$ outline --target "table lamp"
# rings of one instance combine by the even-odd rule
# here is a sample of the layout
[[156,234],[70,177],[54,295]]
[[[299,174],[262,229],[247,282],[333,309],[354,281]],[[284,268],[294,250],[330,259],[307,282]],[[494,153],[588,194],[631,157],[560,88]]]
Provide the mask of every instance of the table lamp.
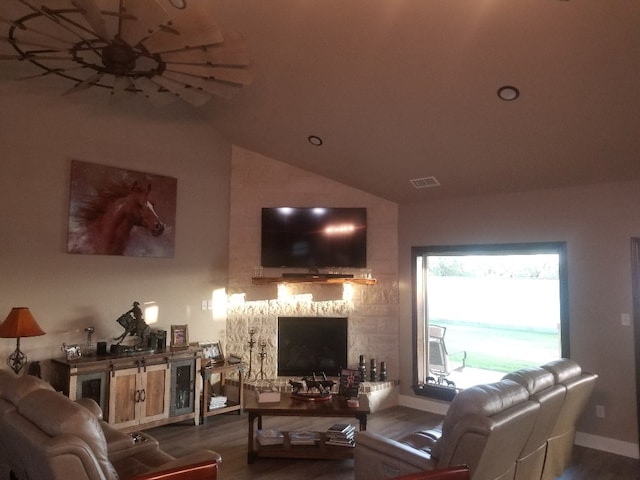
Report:
[[13,369],[16,374],[23,368],[27,361],[26,355],[20,351],[20,337],[30,337],[44,335],[45,333],[38,324],[27,307],[14,307],[5,320],[0,326],[0,338],[17,338],[17,344],[16,349],[7,359],[7,364]]

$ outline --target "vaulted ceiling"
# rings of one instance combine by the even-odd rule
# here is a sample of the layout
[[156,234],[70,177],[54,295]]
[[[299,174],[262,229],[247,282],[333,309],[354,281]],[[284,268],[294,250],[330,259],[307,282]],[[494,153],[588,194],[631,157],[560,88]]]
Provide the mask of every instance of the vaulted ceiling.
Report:
[[[209,0],[211,11],[222,30],[239,32],[244,36],[256,77],[230,100],[215,98],[201,107],[202,117],[233,143],[399,203],[640,179],[640,2],[636,0]],[[516,87],[521,94],[513,101],[500,100],[496,91],[507,84]],[[410,180],[434,176],[441,185],[416,190]],[[315,147],[307,140],[311,136],[319,137],[323,144]]]

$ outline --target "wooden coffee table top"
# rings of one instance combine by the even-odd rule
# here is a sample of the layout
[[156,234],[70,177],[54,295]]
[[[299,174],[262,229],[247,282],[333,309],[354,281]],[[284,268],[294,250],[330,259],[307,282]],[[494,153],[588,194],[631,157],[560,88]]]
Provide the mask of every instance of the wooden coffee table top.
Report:
[[282,392],[280,402],[258,403],[256,397],[250,394],[245,395],[245,405],[244,410],[249,413],[259,415],[286,416],[354,416],[371,413],[368,399],[366,395],[359,395],[359,407],[351,407],[347,406],[346,398],[334,394],[330,400],[301,400],[292,398],[290,394]]

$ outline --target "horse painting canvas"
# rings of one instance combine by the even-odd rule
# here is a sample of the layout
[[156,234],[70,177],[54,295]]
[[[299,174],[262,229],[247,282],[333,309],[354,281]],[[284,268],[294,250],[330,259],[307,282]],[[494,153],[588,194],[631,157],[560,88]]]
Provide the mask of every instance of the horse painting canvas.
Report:
[[173,257],[174,253],[177,182],[175,178],[73,160],[71,170],[70,209],[67,252],[71,253],[88,254],[163,257]]

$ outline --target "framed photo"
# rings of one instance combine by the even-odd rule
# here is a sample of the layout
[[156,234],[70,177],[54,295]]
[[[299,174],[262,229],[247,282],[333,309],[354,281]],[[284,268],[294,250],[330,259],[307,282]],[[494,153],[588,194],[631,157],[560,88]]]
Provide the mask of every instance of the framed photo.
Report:
[[222,347],[221,342],[207,342],[199,343],[199,345],[203,350],[203,356],[209,363],[213,363],[224,362],[224,356]]
[[171,349],[184,349],[188,348],[189,344],[188,335],[188,325],[171,325],[171,344],[170,342]]
[[359,370],[351,369],[342,369],[341,372],[339,387],[339,394],[348,398],[358,398],[361,379]]
[[72,345],[68,345],[64,343],[63,342],[62,350],[63,350],[68,361],[76,360],[80,358],[81,358],[81,350],[80,346],[76,344]]

